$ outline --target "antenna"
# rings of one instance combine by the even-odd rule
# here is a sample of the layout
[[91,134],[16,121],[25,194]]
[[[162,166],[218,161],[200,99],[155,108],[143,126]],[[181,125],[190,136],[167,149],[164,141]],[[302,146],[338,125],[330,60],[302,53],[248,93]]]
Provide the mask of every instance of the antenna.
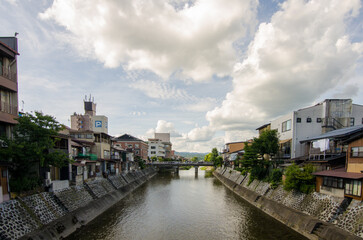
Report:
[[22,107],[21,111],[24,112],[24,101],[22,99]]

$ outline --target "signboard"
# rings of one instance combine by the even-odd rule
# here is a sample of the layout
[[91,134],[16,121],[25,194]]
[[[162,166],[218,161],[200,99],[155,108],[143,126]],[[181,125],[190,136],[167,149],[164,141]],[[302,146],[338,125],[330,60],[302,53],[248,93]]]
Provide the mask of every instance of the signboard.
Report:
[[98,128],[102,128],[102,121],[95,121],[95,127]]

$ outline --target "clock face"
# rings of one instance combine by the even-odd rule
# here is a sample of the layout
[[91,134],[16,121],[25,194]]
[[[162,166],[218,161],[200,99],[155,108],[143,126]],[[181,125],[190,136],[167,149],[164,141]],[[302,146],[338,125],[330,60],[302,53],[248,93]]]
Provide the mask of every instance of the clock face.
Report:
[[95,121],[95,127],[97,128],[101,128],[102,126],[102,121]]

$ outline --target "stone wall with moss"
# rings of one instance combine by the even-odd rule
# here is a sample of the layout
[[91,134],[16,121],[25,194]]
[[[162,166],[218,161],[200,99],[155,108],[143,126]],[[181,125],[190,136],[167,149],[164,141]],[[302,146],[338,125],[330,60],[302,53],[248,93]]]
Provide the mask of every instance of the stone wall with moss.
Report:
[[[0,240],[21,239],[59,239],[68,235],[77,228],[73,226],[81,225],[94,218],[119,200],[126,194],[123,190],[121,195],[118,190],[128,186],[128,191],[131,191],[146,181],[150,177],[156,174],[155,169],[149,168],[141,171],[126,174],[125,176],[119,175],[110,176],[108,179],[103,178],[99,179],[90,180],[79,186],[73,186],[54,192],[44,192],[21,198],[4,202],[0,204]],[[46,237],[42,237],[42,229],[47,229],[48,224],[53,228]],[[74,225],[67,228],[66,223],[66,219],[70,219],[70,225]],[[108,194],[112,200],[102,201],[102,199],[108,200]],[[87,210],[95,207],[92,205],[96,205],[96,210]],[[40,237],[29,237],[33,234]],[[99,208],[97,204],[103,205]],[[106,203],[99,204],[100,201]],[[83,216],[86,220],[81,220]],[[130,184],[137,181],[138,183]],[[85,209],[83,213],[81,209]]]
[[[355,239],[353,235],[346,238],[341,238],[346,231],[358,237],[363,238],[363,202],[354,200],[350,204],[347,199],[335,197],[328,195],[314,192],[310,194],[306,194],[295,191],[285,191],[281,185],[275,189],[271,189],[268,183],[256,180],[250,182],[249,175],[243,176],[240,172],[232,170],[231,168],[220,168],[215,171],[214,175],[228,186],[232,190],[248,201],[281,221],[291,225],[297,230],[300,228],[297,224],[288,223],[289,219],[284,219],[284,215],[277,212],[279,211],[284,212],[287,208],[292,210],[286,215],[297,215],[292,211],[297,211],[302,214],[297,216],[307,215],[306,221],[314,222],[314,218],[317,221],[310,227],[308,223],[301,225],[308,229],[305,236],[314,240],[314,236],[323,239]],[[336,226],[343,230],[335,230]],[[271,206],[271,203],[276,203],[275,206]],[[331,233],[335,231],[335,235]],[[242,192],[244,188],[245,193]]]

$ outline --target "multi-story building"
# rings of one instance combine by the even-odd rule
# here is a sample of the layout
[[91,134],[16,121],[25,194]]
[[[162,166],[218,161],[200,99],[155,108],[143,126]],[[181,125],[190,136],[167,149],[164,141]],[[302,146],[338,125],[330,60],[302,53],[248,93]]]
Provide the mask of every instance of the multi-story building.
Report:
[[96,114],[96,105],[91,97],[87,100],[86,98],[84,101],[84,106],[85,114],[80,114],[74,113],[71,117],[71,129],[70,131],[72,138],[79,139],[90,142],[94,143],[91,147],[90,152],[86,154],[93,154],[86,157],[89,157],[93,155],[97,156],[97,162],[100,164],[96,164],[91,168],[90,172],[97,174],[108,172],[114,169],[115,165],[111,160],[111,137],[108,133],[108,118],[105,116]]
[[238,142],[234,142],[226,143],[223,150],[222,155],[224,163],[230,165],[234,165],[234,161],[238,159],[236,158],[243,156],[244,152],[244,149],[246,145],[252,143],[252,140],[247,140],[249,141]]
[[[321,135],[317,137],[312,138],[309,142],[312,148],[319,147],[321,153],[328,154],[336,154],[340,153],[344,155],[343,161],[341,166],[330,167],[328,168],[323,168],[324,171],[315,172],[316,180],[316,191],[319,192],[343,198],[350,198],[362,201],[363,197],[362,193],[363,189],[363,125],[360,125],[347,128],[335,130]],[[318,143],[333,143],[334,148],[332,149],[327,145]],[[314,156],[317,153],[313,152]]]
[[[14,119],[18,117],[18,92],[17,69],[17,55],[19,55],[18,51],[17,42],[17,38],[13,37],[0,37],[0,135],[10,137],[13,126],[18,122]],[[0,203],[3,201],[9,200],[8,169],[9,165],[0,159]]]
[[[363,122],[363,105],[353,104],[351,99],[327,99],[315,105],[289,113],[272,121],[269,127],[278,131],[280,143],[280,157],[286,159],[305,158],[308,153],[308,146],[305,144],[301,144],[300,142],[315,136],[334,130],[362,124]],[[262,129],[266,129],[268,125],[264,125]]]
[[143,160],[148,161],[148,143],[140,139],[128,134],[124,134],[124,135],[117,137],[113,139],[115,147],[116,146],[121,147],[127,151],[131,151],[134,153],[134,157],[139,157]]
[[166,154],[165,150],[165,146],[162,141],[161,139],[150,138],[149,140],[148,138],[148,156],[150,159],[154,157],[159,158],[159,157],[164,158],[165,158]]
[[106,116],[100,115],[96,115],[96,105],[97,104],[92,101],[90,96],[89,100],[85,99],[84,102],[84,108],[85,112],[84,114],[80,114],[74,113],[71,117],[71,128],[75,130],[87,130],[108,134],[108,119]]
[[171,158],[172,156],[172,144],[170,140],[170,133],[155,133],[154,136],[155,139],[157,139],[161,140],[164,145],[165,153],[165,158]]

